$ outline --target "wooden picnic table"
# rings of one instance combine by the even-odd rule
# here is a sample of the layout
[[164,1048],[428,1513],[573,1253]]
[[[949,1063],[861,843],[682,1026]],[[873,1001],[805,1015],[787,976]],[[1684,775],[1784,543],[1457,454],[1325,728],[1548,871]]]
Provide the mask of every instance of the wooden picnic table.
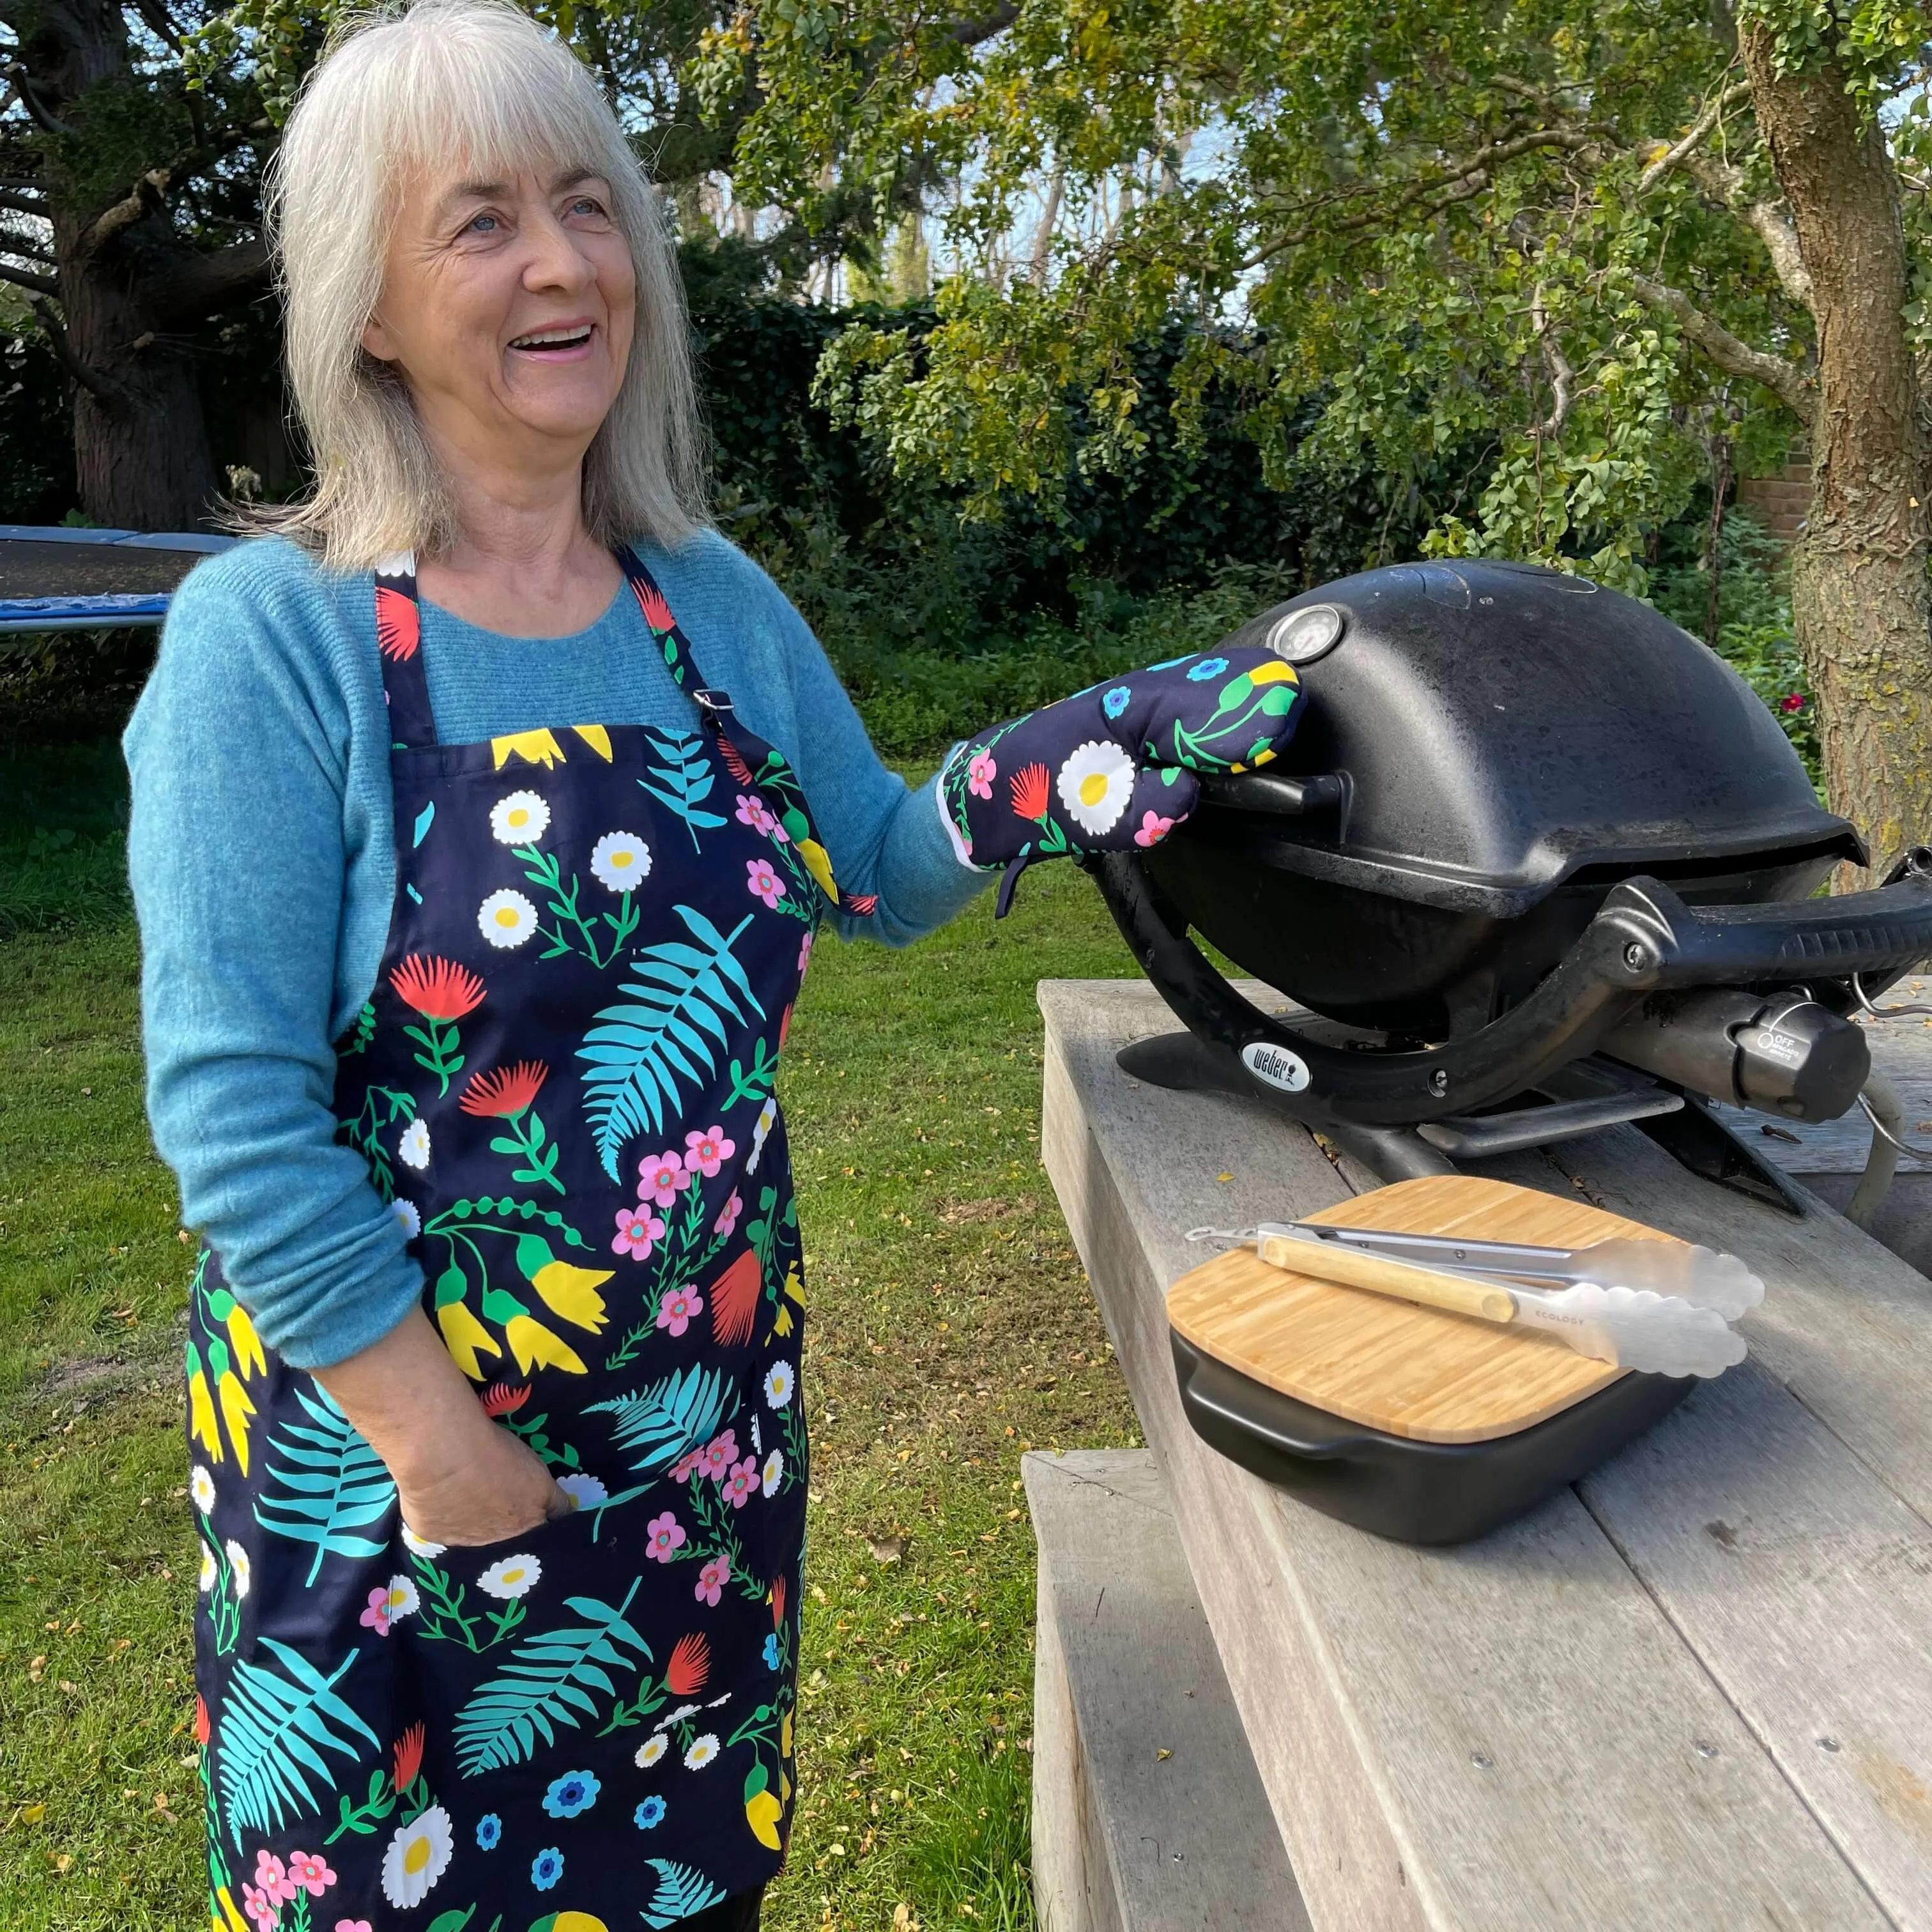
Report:
[[1820,1203],[1798,1220],[1697,1180],[1628,1126],[1472,1169],[1592,1202],[1744,1256],[1768,1282],[1766,1304],[1743,1324],[1752,1354],[1618,1456],[1527,1517],[1474,1545],[1434,1551],[1388,1543],[1316,1513],[1208,1450],[1183,1417],[1168,1352],[1164,1291],[1208,1253],[1184,1232],[1310,1213],[1376,1183],[1259,1103],[1144,1087],[1115,1065],[1121,1045],[1176,1024],[1152,988],[1136,981],[1046,981],[1039,988],[1046,1033],[1042,1153],[1169,1491],[1178,1535],[1312,1925],[1321,1932],[1742,1930],[1837,1932],[1932,1925],[1932,1283]]

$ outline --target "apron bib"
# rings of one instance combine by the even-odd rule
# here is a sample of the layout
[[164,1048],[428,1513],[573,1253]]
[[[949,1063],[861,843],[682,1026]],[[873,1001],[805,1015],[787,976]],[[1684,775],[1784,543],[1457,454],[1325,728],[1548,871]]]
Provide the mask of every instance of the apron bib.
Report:
[[446,747],[435,741],[411,560],[377,574],[376,622],[392,731],[398,890],[376,990],[338,1048],[338,1137],[359,1150],[424,1270],[426,1308],[488,1413],[529,1444],[580,1503],[577,1513],[486,1549],[442,1548],[404,1529],[388,1472],[316,1382],[263,1346],[206,1252],[195,1274],[188,1357],[191,1489],[202,1540],[195,1645],[213,1927],[228,1932],[596,1932],[669,1925],[767,1880],[782,1864],[789,1826],[807,1444],[798,1379],[803,1288],[790,1162],[774,1091],[778,1057],[819,920],[837,892],[793,773],[704,688],[662,594],[628,550],[619,559],[669,672],[698,701],[701,730],[580,724]]

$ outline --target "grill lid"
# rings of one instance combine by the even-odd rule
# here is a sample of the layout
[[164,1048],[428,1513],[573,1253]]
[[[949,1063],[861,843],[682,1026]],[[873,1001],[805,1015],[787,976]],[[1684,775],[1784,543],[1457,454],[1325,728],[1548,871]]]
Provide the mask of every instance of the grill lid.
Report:
[[[1274,775],[1342,774],[1346,796],[1340,808],[1291,816],[1210,806],[1199,831],[1218,844],[1241,838],[1244,819],[1273,866],[1449,908],[1514,916],[1586,866],[1682,874],[1687,865],[1805,852],[1862,862],[1866,854],[1852,826],[1820,807],[1802,762],[1776,720],[1741,677],[1707,648],[1648,606],[1580,578],[1522,563],[1462,561],[1390,566],[1324,586],[1264,612],[1226,640],[1229,646],[1281,642],[1286,655],[1306,656],[1312,640],[1324,646],[1304,673],[1309,710]],[[1339,638],[1328,620],[1294,620],[1318,605],[1340,614]]]

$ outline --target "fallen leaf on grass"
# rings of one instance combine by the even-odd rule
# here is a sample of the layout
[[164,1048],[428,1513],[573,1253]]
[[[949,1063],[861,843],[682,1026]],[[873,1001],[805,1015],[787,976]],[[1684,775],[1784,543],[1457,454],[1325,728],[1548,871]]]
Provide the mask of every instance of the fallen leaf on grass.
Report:
[[875,1561],[882,1564],[895,1563],[902,1560],[907,1546],[907,1539],[902,1536],[873,1537],[868,1534],[865,1538],[867,1545]]
[[919,1922],[909,1905],[902,1902],[896,1905],[892,1924],[892,1932],[920,1932]]
[[1172,1750],[1165,1748],[1157,1748],[1156,1754],[1157,1761],[1166,1761],[1172,1756]]
[[30,1825],[38,1824],[44,1820],[46,1808],[44,1802],[27,1804],[20,1810],[19,1816],[21,1822]]

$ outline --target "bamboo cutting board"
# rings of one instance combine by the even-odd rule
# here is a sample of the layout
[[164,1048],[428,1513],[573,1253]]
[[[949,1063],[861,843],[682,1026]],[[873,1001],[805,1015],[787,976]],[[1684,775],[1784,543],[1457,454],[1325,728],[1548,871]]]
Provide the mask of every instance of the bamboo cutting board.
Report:
[[[1628,1372],[1578,1354],[1556,1340],[1313,1280],[1263,1264],[1251,1250],[1234,1250],[1187,1273],[1168,1292],[1169,1324],[1193,1346],[1253,1380],[1328,1412],[1411,1439],[1447,1443],[1480,1442],[1520,1432],[1593,1394]],[[1428,1177],[1394,1184],[1306,1217],[1312,1221],[1570,1248],[1616,1236],[1675,1238],[1588,1204],[1475,1176]]]

